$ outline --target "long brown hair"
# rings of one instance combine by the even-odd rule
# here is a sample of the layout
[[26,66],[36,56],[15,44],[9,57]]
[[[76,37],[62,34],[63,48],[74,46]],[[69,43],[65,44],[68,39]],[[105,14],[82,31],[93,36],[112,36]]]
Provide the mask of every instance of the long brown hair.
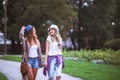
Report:
[[[37,36],[33,36],[33,29],[36,29],[33,27],[31,31],[27,34],[27,39],[30,45],[32,45],[31,42],[32,37],[34,41],[35,43],[36,45],[37,43],[37,39],[38,41],[37,34],[35,35]],[[32,34],[32,35],[31,36],[31,34]]]

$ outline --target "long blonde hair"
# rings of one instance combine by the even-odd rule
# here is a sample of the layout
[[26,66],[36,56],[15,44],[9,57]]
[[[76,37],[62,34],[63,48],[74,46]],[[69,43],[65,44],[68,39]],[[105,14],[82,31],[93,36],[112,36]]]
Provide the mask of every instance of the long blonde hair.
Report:
[[[55,34],[54,35],[56,38],[58,43],[63,41],[62,40],[60,33],[58,32],[60,31],[58,31],[54,29],[55,30]],[[53,43],[53,39],[51,35],[50,35],[50,31],[48,35],[50,36],[51,36],[51,37]]]

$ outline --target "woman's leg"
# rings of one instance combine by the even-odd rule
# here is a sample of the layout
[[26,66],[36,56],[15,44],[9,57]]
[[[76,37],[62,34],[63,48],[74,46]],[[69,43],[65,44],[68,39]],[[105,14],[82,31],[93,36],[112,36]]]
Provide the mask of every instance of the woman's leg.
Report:
[[36,79],[37,71],[38,73],[38,68],[33,68],[32,71],[33,69],[34,80]]
[[61,80],[61,76],[56,76],[56,80]]
[[56,58],[55,58],[51,60],[51,64],[49,64],[50,66],[49,65],[50,69],[48,71],[49,80],[54,80],[54,72],[55,70]]
[[56,68],[56,80],[61,80],[62,67],[62,64],[61,64],[57,67]]
[[[57,65],[55,66],[56,72],[56,80],[61,80],[62,67],[62,62],[61,64],[60,63],[58,67]],[[62,57],[61,60],[62,61]]]
[[33,71],[31,67],[29,67],[28,70],[28,80],[34,80],[34,78]]
[[28,75],[27,73],[28,80],[34,80],[33,70],[32,69],[33,59],[32,58],[28,58]]
[[38,73],[39,63],[39,59],[37,58],[35,58],[33,62],[32,70],[33,72],[34,80],[36,79],[37,71]]
[[54,80],[54,78],[52,77],[48,80]]
[[27,80],[27,75],[22,75],[22,80]]

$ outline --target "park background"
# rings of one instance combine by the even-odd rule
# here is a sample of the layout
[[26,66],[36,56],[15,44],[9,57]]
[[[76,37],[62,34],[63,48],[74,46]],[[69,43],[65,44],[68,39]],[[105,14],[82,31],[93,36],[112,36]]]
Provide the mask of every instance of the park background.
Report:
[[[88,80],[95,78],[95,80],[97,75],[97,80],[105,80],[100,77],[104,75],[105,79],[106,80],[119,80],[120,69],[119,65],[120,65],[120,16],[120,0],[13,0],[0,0],[0,32],[2,37],[0,37],[0,54],[5,56],[10,55],[22,55],[22,51],[21,44],[18,37],[20,29],[23,25],[31,24],[32,25],[36,28],[38,37],[41,43],[43,53],[44,55],[45,47],[45,42],[47,35],[48,35],[47,30],[51,24],[55,24],[59,27],[61,35],[63,39],[63,56],[65,57],[66,61],[65,61],[67,66],[70,66],[64,70],[64,72],[72,75],[78,77]],[[97,65],[95,69],[95,66],[90,63],[97,64],[105,64],[105,67],[102,68],[104,73],[105,69],[109,69],[104,74],[98,74],[101,70],[101,65]],[[5,53],[5,48],[4,39],[6,38],[8,43],[6,47],[7,51]],[[89,74],[97,74],[94,77]],[[78,63],[79,65],[78,66],[72,65],[73,63],[77,65]],[[94,70],[94,68],[97,72],[90,72]],[[107,77],[106,79],[105,74],[108,74]],[[115,74],[113,76],[109,75],[111,74]],[[89,65],[89,67],[87,68],[85,67]],[[7,3],[3,4],[4,1]],[[93,68],[90,67],[91,64]],[[83,73],[82,71],[83,68]]]

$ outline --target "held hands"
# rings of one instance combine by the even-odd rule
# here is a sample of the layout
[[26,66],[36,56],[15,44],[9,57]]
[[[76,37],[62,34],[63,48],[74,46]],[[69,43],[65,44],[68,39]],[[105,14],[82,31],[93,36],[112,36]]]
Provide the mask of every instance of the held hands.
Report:
[[45,63],[44,65],[44,62],[41,61],[39,65],[40,67],[44,67]]
[[47,61],[45,61],[44,66],[46,68],[47,68],[47,64],[48,66]]

